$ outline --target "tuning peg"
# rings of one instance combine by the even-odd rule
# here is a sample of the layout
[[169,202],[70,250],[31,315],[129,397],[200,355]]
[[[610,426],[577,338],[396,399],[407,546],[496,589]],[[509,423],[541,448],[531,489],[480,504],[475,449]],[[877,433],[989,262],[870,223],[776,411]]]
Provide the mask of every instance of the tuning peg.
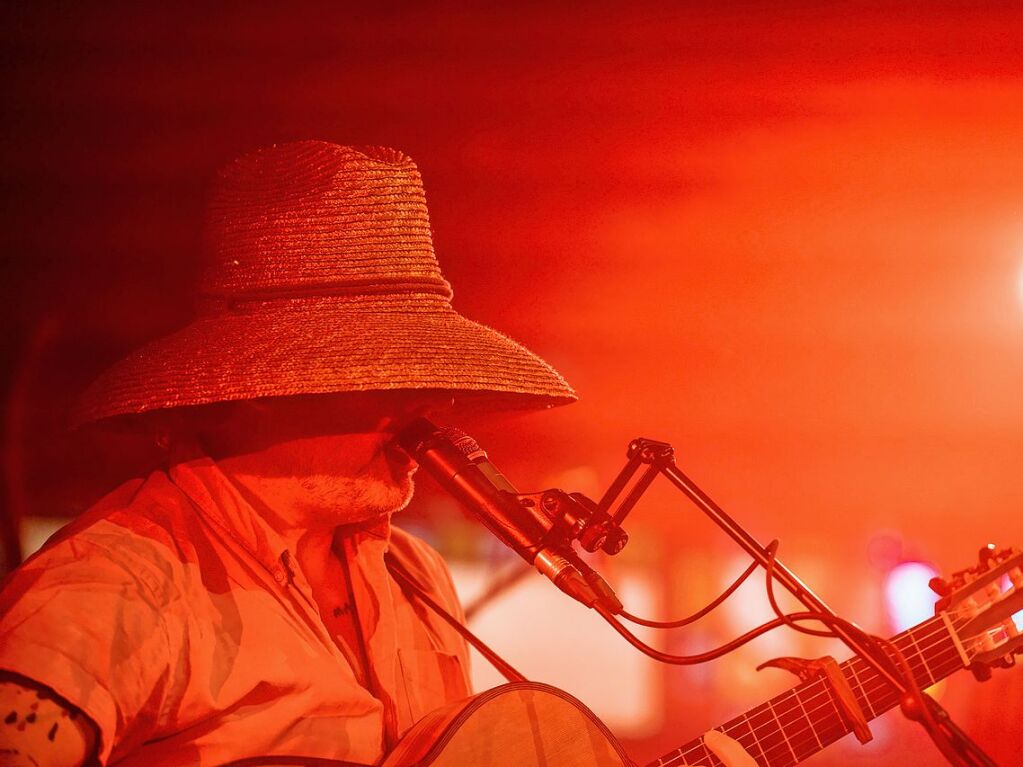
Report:
[[950,595],[953,590],[950,584],[946,581],[939,577],[933,577],[928,583],[929,588],[937,595],[940,597],[946,597]]
[[988,568],[992,559],[996,557],[997,551],[995,544],[989,543],[980,549],[978,553],[980,564],[984,569]]
[[1008,575],[1010,581],[1014,588],[1019,589],[1023,592],[1023,569],[1018,567],[1009,570]]

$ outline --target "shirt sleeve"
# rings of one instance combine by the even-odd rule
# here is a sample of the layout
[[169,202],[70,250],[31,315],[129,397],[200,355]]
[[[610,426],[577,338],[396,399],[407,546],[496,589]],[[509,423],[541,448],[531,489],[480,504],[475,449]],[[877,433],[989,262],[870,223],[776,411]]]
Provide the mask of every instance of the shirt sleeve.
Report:
[[134,562],[127,552],[116,552],[95,541],[72,538],[61,541],[43,551],[9,576],[0,595],[0,667],[46,686],[87,715],[100,730],[99,761],[106,764],[114,748],[144,741],[157,726],[170,678],[168,637],[162,613],[166,597],[153,591],[155,580],[150,565]]

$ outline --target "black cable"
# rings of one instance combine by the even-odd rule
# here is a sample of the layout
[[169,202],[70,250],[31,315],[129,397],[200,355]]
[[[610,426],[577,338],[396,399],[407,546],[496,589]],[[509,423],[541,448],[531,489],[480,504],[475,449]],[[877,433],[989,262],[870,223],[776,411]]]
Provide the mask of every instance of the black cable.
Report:
[[[776,538],[765,547],[768,553],[765,584],[769,602],[777,618],[753,629],[716,649],[690,656],[677,656],[661,652],[645,644],[615,619],[613,615],[602,610],[598,610],[618,633],[643,653],[659,661],[675,665],[690,665],[709,661],[723,656],[761,635],[781,626],[787,626],[801,633],[826,638],[840,638],[833,627],[839,625],[849,633],[856,635],[875,660],[889,670],[895,678],[900,679],[902,674],[892,661],[880,648],[875,637],[866,633],[853,624],[829,614],[814,611],[786,614],[780,609],[773,588],[775,556],[780,543]],[[619,613],[620,617],[642,626],[660,629],[681,627],[698,620],[724,602],[754,571],[759,563],[753,562],[724,592],[699,611],[685,618],[672,621],[656,621],[640,618],[625,611]],[[800,621],[815,621],[829,628],[823,630],[799,625]],[[911,686],[902,680],[905,687]]]
[[[674,665],[694,665],[722,657],[761,635],[782,626],[787,626],[803,633],[830,638],[838,638],[834,630],[820,630],[798,625],[800,621],[816,621],[827,626],[831,623],[840,624],[849,632],[861,637],[865,645],[877,652],[881,652],[872,642],[873,638],[854,625],[825,613],[810,611],[786,614],[781,611],[773,592],[773,565],[779,541],[774,539],[766,548],[769,553],[766,584],[769,599],[776,618],[752,629],[739,637],[715,649],[689,656],[681,656],[664,653],[649,646],[633,634],[609,612],[598,607],[596,609],[615,630],[637,649],[655,660]],[[662,622],[643,619],[623,611],[619,615],[629,621],[652,628],[673,628],[686,625],[704,616],[728,598],[755,570],[759,563],[753,562],[725,591],[697,613],[682,619]],[[892,661],[881,653],[886,667],[892,667]]]
[[[930,700],[921,689],[902,651],[893,643],[888,640],[868,633],[848,621],[830,614],[817,612],[808,613],[829,629],[825,631],[800,626],[780,610],[773,592],[773,578],[774,564],[779,541],[774,539],[767,547],[768,563],[766,568],[766,588],[770,604],[778,619],[796,631],[817,636],[840,638],[832,628],[837,626],[856,636],[878,664],[888,669],[892,676],[900,681],[905,689],[900,705],[907,717],[920,722],[939,751],[951,764],[968,766],[974,763],[967,755],[959,752],[953,744],[951,735],[939,726],[930,705]],[[911,716],[906,705],[917,708]]]
[[796,623],[787,621],[777,602],[773,589],[774,571],[774,566],[777,550],[780,544],[779,540],[775,539],[765,547],[768,555],[768,563],[765,569],[766,574],[765,585],[768,598],[771,607],[776,616],[785,621],[786,625],[798,632],[814,636],[833,638],[837,636],[833,630],[821,630],[797,625]]
[[[888,640],[869,634],[850,622],[829,613],[814,611],[786,614],[780,608],[773,590],[774,567],[779,541],[774,539],[766,548],[768,556],[765,583],[769,603],[776,617],[717,648],[690,656],[674,655],[654,649],[635,636],[607,610],[599,606],[595,608],[616,631],[638,650],[657,661],[673,665],[695,665],[722,657],[754,639],[776,628],[787,626],[799,632],[814,636],[840,639],[836,627],[857,638],[864,649],[878,665],[886,669],[905,689],[901,703],[905,716],[919,721],[938,750],[951,764],[964,767],[986,766],[993,764],[984,752],[974,753],[967,738],[965,754],[954,742],[953,735],[937,722],[930,699],[921,689],[906,658],[899,648]],[[698,620],[724,602],[752,573],[758,565],[755,561],[718,597],[699,611],[685,618],[672,621],[655,621],[639,618],[625,611],[619,612],[622,618],[646,627],[662,629],[681,627]],[[813,620],[825,626],[824,630],[800,626],[799,621]],[[909,707],[917,709],[911,715]]]
[[623,610],[619,614],[619,616],[633,623],[651,628],[668,629],[681,627],[693,623],[712,611],[728,598],[758,567],[758,562],[752,562],[746,570],[720,595],[700,610],[684,618],[670,621],[656,621],[637,617]]
[[651,647],[634,635],[609,611],[599,605],[594,608],[621,635],[634,647],[655,660],[674,665],[694,665],[716,659],[725,655],[763,634],[787,624],[789,620],[819,620],[819,613],[795,613],[785,616],[785,619],[776,618],[752,629],[744,634],[717,648],[690,656],[674,655],[662,652]]
[[[921,723],[939,751],[951,764],[969,767],[976,765],[989,765],[990,761],[982,754],[975,761],[970,753],[961,753],[953,743],[951,734],[939,725],[930,706],[930,700],[920,688],[904,655],[899,648],[889,641],[870,634],[842,618],[818,611],[810,611],[787,614],[781,612],[773,595],[773,563],[779,541],[774,541],[767,547],[769,554],[767,588],[772,608],[776,613],[776,618],[755,628],[717,648],[690,656],[674,655],[654,649],[635,636],[606,609],[599,606],[595,608],[612,627],[634,647],[655,660],[673,665],[695,665],[722,657],[754,639],[776,628],[787,626],[805,633],[839,639],[833,627],[839,627],[857,637],[876,662],[888,669],[894,678],[901,681],[906,691],[904,697],[919,709],[919,716],[912,717]],[[827,631],[806,628],[797,624],[808,619],[830,627]],[[724,599],[719,596],[718,603]]]
[[896,679],[901,681],[904,688],[910,688],[910,680],[901,679],[902,673],[893,661],[882,649],[878,637],[871,635],[852,623],[830,613],[811,611],[817,621],[828,628],[825,630],[813,629],[788,621],[778,605],[773,590],[774,564],[780,542],[776,539],[767,546],[768,560],[766,568],[766,589],[770,605],[778,618],[784,621],[791,629],[805,634],[827,638],[843,639],[833,630],[836,626],[857,637],[863,647],[869,654],[875,663],[883,667]]

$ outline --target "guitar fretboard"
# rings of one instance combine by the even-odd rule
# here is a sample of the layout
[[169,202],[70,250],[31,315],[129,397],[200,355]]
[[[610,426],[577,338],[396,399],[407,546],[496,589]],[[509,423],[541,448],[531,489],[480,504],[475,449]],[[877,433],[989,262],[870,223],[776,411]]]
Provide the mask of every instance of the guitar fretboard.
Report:
[[[715,729],[738,741],[761,767],[791,767],[852,732],[852,726],[842,711],[830,686],[822,677],[799,685],[773,698]],[[936,617],[894,637],[892,641],[906,658],[919,685],[925,688],[962,668],[964,664],[951,634],[942,618]],[[866,717],[871,720],[899,704],[899,695],[862,657],[856,656],[841,664],[841,669]],[[702,736],[650,763],[647,767],[722,767],[723,763],[706,748]]]

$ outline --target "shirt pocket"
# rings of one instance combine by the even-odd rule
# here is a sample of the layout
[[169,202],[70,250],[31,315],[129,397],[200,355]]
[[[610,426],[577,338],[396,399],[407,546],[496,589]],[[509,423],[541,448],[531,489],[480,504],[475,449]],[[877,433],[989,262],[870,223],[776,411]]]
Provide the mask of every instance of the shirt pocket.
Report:
[[405,701],[398,700],[400,716],[399,727],[402,733],[431,711],[471,695],[466,671],[459,657],[453,654],[429,650],[419,650],[399,648],[397,654]]

